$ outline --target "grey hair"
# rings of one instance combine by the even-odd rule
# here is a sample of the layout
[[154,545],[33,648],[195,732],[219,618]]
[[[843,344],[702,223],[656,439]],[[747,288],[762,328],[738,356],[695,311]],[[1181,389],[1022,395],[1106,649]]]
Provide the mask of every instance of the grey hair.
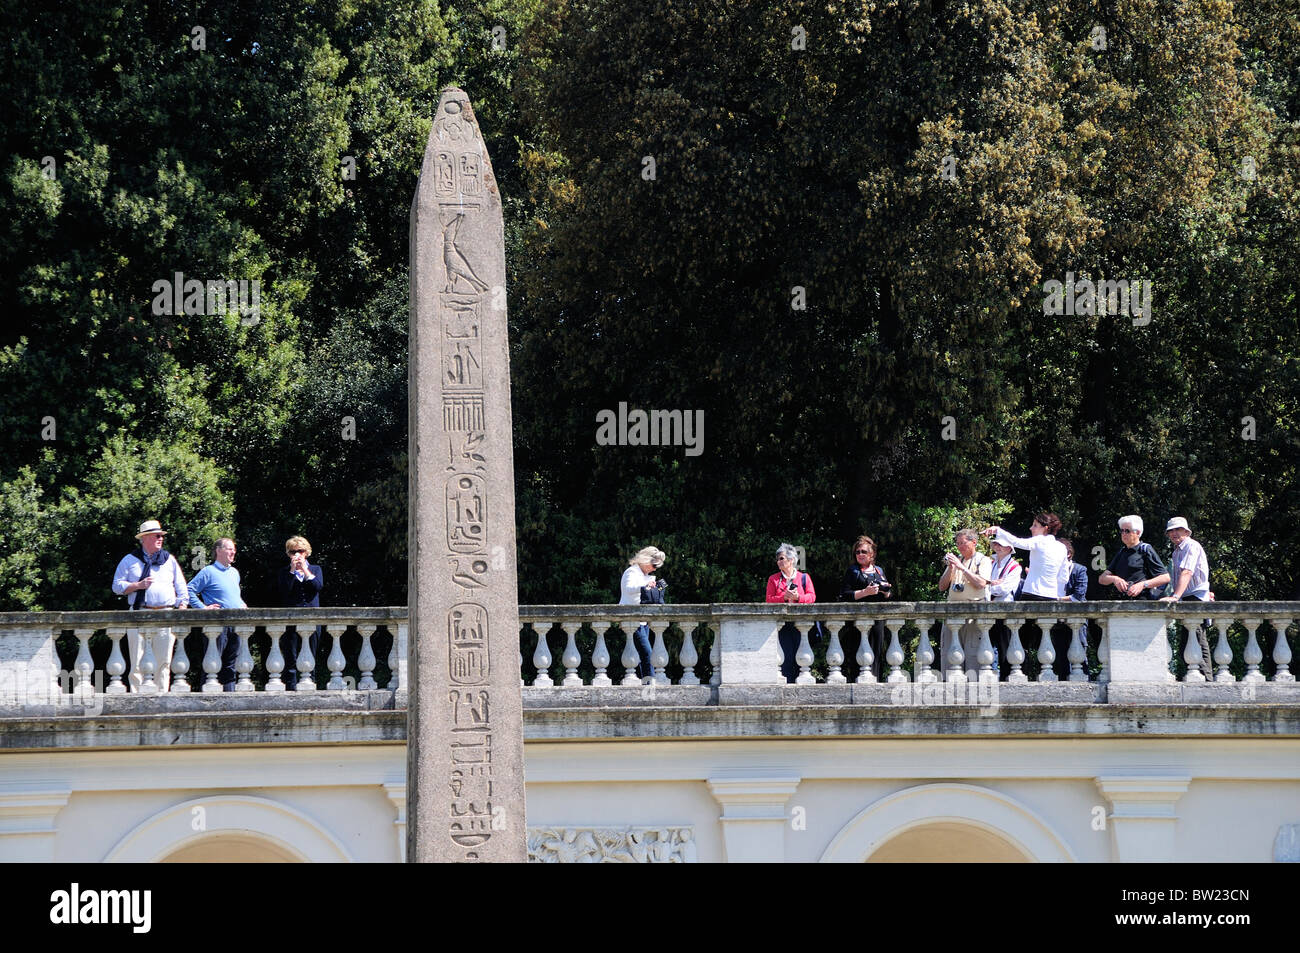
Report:
[[790,544],[786,543],[781,543],[776,550],[776,557],[786,556],[792,560],[797,561],[798,556],[798,552],[796,548]]
[[1134,515],[1130,515],[1119,518],[1118,522],[1118,526],[1121,530],[1127,528],[1135,530],[1138,535],[1141,536],[1144,528],[1143,520],[1140,516]]
[[661,567],[666,558],[666,554],[661,550],[653,546],[647,546],[638,551],[632,558],[630,564],[650,563],[653,567],[657,568]]
[[978,540],[978,535],[974,529],[970,528],[964,528],[956,532],[955,538],[977,542]]

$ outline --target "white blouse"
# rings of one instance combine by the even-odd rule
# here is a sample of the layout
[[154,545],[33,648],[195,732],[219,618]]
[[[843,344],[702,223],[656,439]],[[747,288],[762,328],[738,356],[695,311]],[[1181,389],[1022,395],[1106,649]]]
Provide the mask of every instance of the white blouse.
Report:
[[1064,585],[1068,578],[1068,558],[1065,546],[1052,535],[1048,534],[1023,538],[1013,536],[999,527],[994,537],[999,543],[1030,552],[1031,556],[1022,592],[1052,599],[1058,599],[1064,596]]
[[620,586],[621,592],[620,605],[641,605],[641,588],[654,584],[654,577],[645,575],[636,564],[631,564],[621,578]]

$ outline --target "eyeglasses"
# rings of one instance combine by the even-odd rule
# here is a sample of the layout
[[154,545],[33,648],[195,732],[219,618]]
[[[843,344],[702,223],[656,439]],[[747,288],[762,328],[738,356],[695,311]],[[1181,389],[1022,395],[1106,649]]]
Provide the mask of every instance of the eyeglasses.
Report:
[[1122,535],[1125,534],[1134,534],[1138,532],[1134,529],[1121,529],[1120,531]]
[[301,554],[305,554],[308,552],[303,549],[295,549],[290,551],[290,555]]
[[776,559],[777,563],[782,562],[790,561],[791,557],[782,555],[777,557]]
[[870,555],[872,551],[868,550],[862,549],[855,551],[855,555]]

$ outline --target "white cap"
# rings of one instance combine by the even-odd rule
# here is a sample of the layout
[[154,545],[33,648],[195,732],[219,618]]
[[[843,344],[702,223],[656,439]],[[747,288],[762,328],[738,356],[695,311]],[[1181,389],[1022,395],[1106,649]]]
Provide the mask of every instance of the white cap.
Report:
[[1173,517],[1168,521],[1165,532],[1168,532],[1175,529],[1181,529],[1190,531],[1186,520],[1182,517]]

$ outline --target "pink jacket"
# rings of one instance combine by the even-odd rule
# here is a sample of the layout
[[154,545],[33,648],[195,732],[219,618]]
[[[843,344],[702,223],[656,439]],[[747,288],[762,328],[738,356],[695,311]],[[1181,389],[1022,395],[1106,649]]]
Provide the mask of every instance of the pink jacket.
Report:
[[[779,571],[768,578],[766,593],[766,603],[784,603],[787,588],[783,574]],[[798,603],[812,603],[816,601],[815,591],[811,579],[806,573],[797,572],[794,577],[794,588],[799,594]]]

